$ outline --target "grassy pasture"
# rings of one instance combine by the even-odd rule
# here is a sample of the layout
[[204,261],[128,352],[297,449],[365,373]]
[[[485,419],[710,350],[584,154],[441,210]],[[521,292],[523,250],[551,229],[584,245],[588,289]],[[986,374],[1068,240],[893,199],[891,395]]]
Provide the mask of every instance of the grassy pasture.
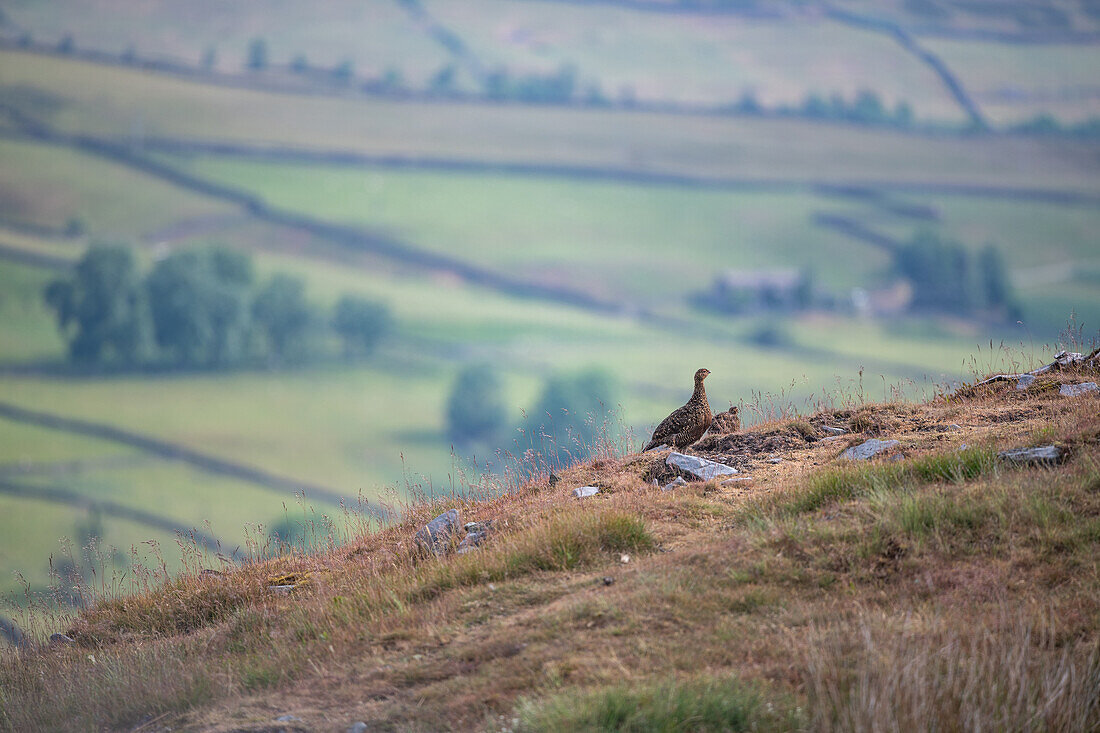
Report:
[[629,88],[640,101],[675,101],[709,105],[734,102],[749,89],[766,105],[800,104],[807,93],[842,93],[849,99],[862,89],[874,90],[891,106],[901,99],[910,102],[919,116],[954,121],[965,121],[963,115],[932,71],[883,34],[851,28],[823,18],[793,17],[776,20],[756,20],[730,15],[647,13],[611,5],[487,0],[458,4],[437,0],[425,4],[431,14],[462,37],[485,64],[504,64],[508,69],[552,71],[563,65],[575,65],[582,85],[594,80],[610,100]]
[[89,230],[101,238],[122,237],[131,241],[179,220],[204,217],[233,212],[235,208],[206,197],[191,193],[122,166],[56,146],[0,138],[0,218],[12,222],[61,229],[72,216],[81,219]]
[[60,100],[62,107],[47,117],[58,129],[130,138],[137,119],[145,135],[207,139],[364,153],[446,157],[478,161],[527,162],[609,167],[646,172],[786,181],[827,180],[838,183],[860,181],[939,182],[1097,191],[1091,161],[1095,143],[998,137],[910,135],[887,130],[815,124],[799,121],[502,105],[456,104],[301,96],[218,87],[139,71],[9,51],[0,53],[0,87],[32,86]]
[[1002,125],[1023,121],[1043,112],[1049,112],[1063,122],[1077,122],[1089,117],[1100,116],[1100,88],[1097,84],[1095,71],[1100,64],[1100,46],[1084,44],[1013,44],[929,38],[922,40],[922,45],[937,54],[955,73],[993,124]]
[[[0,323],[4,324],[0,329],[0,363],[25,362],[61,358],[64,353],[64,345],[58,333],[52,315],[44,303],[42,294],[44,286],[56,275],[48,270],[0,260]],[[0,244],[5,243],[5,237],[0,234]]]
[[845,289],[867,281],[870,273],[886,264],[881,252],[812,225],[811,215],[832,202],[810,194],[751,193],[488,175],[484,176],[270,164],[202,157],[176,160],[176,164],[198,176],[256,193],[272,205],[326,219],[394,232],[423,249],[443,253],[536,281],[555,281],[611,298],[625,297],[668,309],[668,296],[706,287],[713,274],[726,268],[809,267],[832,289]]
[[216,51],[215,69],[235,73],[244,69],[249,41],[258,37],[267,40],[269,63],[285,65],[302,53],[310,64],[327,69],[350,59],[359,75],[377,74],[392,66],[399,69],[410,83],[421,87],[428,76],[450,61],[446,51],[421,31],[398,4],[389,0],[367,4],[343,0],[326,2],[321,13],[316,7],[268,1],[226,4],[215,0],[203,0],[181,4],[160,0],[143,4],[139,12],[122,0],[96,0],[89,2],[36,3],[19,1],[4,4],[9,19],[30,32],[37,41],[52,43],[71,32],[77,48],[92,48],[118,54],[132,47],[140,57],[173,57],[197,65],[209,47]]

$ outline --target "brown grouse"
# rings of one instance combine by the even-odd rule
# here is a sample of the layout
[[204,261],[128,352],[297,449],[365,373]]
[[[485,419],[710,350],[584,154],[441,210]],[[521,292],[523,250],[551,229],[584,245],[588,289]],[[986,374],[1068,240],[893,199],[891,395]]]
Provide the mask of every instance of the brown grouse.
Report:
[[684,448],[698,441],[710,426],[713,416],[705,391],[703,381],[710,372],[704,368],[695,373],[694,381],[695,385],[693,394],[687,403],[673,412],[657,426],[650,441],[642,451],[647,451],[662,444],[667,444],[676,448]]
[[739,432],[741,427],[739,412],[739,407],[731,404],[729,411],[716,414],[709,429],[710,435],[725,435]]

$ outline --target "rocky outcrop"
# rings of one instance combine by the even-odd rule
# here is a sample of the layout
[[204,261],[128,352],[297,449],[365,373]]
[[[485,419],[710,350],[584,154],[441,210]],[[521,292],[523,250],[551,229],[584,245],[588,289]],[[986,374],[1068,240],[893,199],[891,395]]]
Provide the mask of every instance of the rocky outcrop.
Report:
[[676,452],[672,452],[665,460],[667,465],[689,480],[697,480],[706,481],[738,474],[738,470],[726,465],[705,459]]
[[851,447],[844,451],[841,455],[842,458],[849,460],[867,460],[881,453],[889,450],[899,445],[899,441],[895,440],[886,440],[870,439],[859,445]]

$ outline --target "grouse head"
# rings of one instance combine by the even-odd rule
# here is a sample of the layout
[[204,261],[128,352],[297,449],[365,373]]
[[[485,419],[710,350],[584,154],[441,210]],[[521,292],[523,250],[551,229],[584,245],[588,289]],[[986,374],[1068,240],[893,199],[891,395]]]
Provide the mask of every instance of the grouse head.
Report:
[[701,368],[695,373],[694,378],[696,384],[702,383],[706,376],[710,374],[709,369]]

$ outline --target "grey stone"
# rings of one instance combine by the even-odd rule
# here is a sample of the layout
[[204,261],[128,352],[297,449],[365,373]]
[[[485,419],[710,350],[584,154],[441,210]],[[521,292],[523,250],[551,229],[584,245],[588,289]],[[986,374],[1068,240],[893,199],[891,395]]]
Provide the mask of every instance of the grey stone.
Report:
[[70,644],[75,642],[74,638],[62,633],[55,633],[50,635],[49,640],[50,644]]
[[670,482],[661,488],[662,491],[669,491],[674,489],[680,486],[686,485],[687,482],[681,477],[677,476],[674,480]]
[[726,486],[735,485],[741,483],[752,482],[754,477],[748,476],[742,476],[725,480],[721,484],[721,486]]
[[766,462],[770,464],[778,464],[782,462],[782,459],[779,457],[771,457],[773,458],[768,458]]
[[573,496],[580,498],[584,498],[592,496],[599,493],[599,488],[594,486],[586,486],[582,487],[579,487],[573,490]]
[[701,458],[674,452],[666,458],[666,464],[680,472],[685,473],[696,479],[704,481],[740,473],[737,469],[718,463]]
[[1029,374],[1021,374],[1019,377],[1016,389],[1021,390],[1025,390],[1035,381],[1036,377]]
[[822,430],[830,435],[835,436],[846,434],[848,431],[842,428],[823,425],[821,428]]
[[1074,384],[1072,385],[1068,384],[1060,386],[1059,391],[1060,395],[1064,396],[1073,397],[1081,396],[1091,392],[1097,392],[1100,391],[1096,382],[1084,382],[1086,383]]
[[359,721],[354,723],[347,729],[346,733],[365,733],[368,731],[368,727],[366,723],[362,721]]
[[419,547],[437,556],[443,556],[452,538],[457,532],[460,525],[460,515],[456,509],[451,509],[432,520],[416,533],[415,540]]
[[471,532],[466,535],[459,544],[455,551],[459,554],[464,554],[481,546],[483,542],[488,538],[488,531],[481,531],[479,532]]
[[615,581],[615,578],[610,576],[606,576],[602,578],[603,585],[608,586],[612,585]]
[[1061,449],[1054,445],[1040,447],[1009,450],[998,453],[999,458],[1008,462],[1019,465],[1038,464],[1051,464],[1060,462],[1064,456]]
[[278,716],[275,720],[278,722],[297,722],[302,719],[290,714],[283,714],[285,715]]
[[841,457],[848,460],[866,460],[876,455],[899,445],[899,441],[895,440],[886,440],[870,439],[859,445],[849,448],[842,453]]
[[948,429],[954,431],[961,431],[962,429],[961,425],[956,424],[952,424],[948,426]]
[[667,450],[672,446],[663,443],[659,445],[644,452]]

